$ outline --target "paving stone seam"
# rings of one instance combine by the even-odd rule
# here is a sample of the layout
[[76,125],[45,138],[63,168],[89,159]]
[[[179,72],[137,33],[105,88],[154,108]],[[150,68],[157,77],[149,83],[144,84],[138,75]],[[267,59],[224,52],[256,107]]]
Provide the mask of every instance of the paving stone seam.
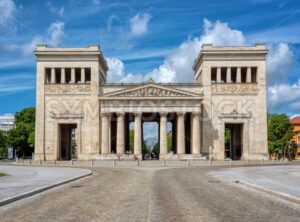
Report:
[[300,199],[289,195],[287,194],[276,191],[262,187],[262,186],[257,185],[243,181],[239,180],[240,181],[235,181],[235,183],[243,185],[254,189],[261,192],[264,192],[271,195],[281,198],[285,200],[290,201],[299,205],[300,205]]

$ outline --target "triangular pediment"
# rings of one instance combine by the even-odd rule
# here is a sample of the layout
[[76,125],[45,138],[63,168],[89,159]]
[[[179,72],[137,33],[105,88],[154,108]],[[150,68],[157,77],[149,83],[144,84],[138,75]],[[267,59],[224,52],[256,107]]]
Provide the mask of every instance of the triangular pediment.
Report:
[[110,93],[104,95],[102,96],[113,97],[196,97],[201,95],[191,92],[174,88],[174,87],[162,85],[150,82],[144,85],[139,86],[131,87],[127,89],[120,90]]

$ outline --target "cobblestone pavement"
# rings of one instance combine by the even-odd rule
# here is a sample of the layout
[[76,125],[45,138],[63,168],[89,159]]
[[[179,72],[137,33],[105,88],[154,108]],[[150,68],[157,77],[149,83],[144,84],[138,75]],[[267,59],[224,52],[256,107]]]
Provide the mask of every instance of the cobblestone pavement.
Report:
[[197,167],[171,168],[160,168],[94,168],[92,176],[70,183],[46,192],[11,204],[0,208],[0,221],[109,221],[173,221],[270,221],[299,221],[300,215],[300,210],[298,205],[273,197],[268,194],[258,192],[236,184],[220,181],[209,175],[210,171],[217,168]]
[[212,176],[213,175],[223,180],[230,181],[239,181],[258,186],[271,191],[284,194],[284,195],[296,198],[300,201],[300,191],[299,187],[300,181],[300,165],[283,165],[281,166],[275,166],[253,167],[244,167],[225,169],[218,171],[212,172]]
[[69,181],[90,174],[92,171],[84,169],[79,169],[52,167],[25,166],[0,165],[0,172],[4,172],[7,176],[1,178],[0,183],[0,204],[6,201],[13,199],[17,199],[23,195],[27,195],[33,192],[37,192],[42,189],[46,189],[49,187]]

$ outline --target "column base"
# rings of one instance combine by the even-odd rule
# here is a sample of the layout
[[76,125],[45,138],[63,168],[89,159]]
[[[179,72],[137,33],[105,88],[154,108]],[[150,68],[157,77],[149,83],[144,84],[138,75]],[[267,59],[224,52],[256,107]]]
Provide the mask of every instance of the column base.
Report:
[[98,160],[142,160],[142,154],[98,154],[93,156],[93,159]]
[[160,154],[160,155],[159,159],[162,160],[205,160],[208,158],[205,156],[200,155],[202,154],[177,154],[169,153],[167,154]]
[[44,153],[34,153],[34,160],[40,160],[44,161],[45,156]]

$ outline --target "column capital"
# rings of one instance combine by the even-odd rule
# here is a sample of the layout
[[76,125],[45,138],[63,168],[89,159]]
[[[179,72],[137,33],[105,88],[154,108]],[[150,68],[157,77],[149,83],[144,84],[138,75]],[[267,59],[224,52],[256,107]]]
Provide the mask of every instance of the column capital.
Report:
[[191,114],[194,116],[200,116],[201,114],[201,112],[192,112]]
[[184,116],[186,113],[187,112],[179,111],[181,112],[177,112],[175,113],[179,116]]
[[142,112],[134,112],[134,114],[133,112],[134,116],[142,116]]
[[168,112],[159,112],[160,116],[167,116],[168,114]]
[[124,116],[125,114],[125,112],[117,112],[117,114],[116,112],[117,116]]
[[101,116],[105,117],[106,116],[110,116],[110,113],[108,112],[101,112]]

